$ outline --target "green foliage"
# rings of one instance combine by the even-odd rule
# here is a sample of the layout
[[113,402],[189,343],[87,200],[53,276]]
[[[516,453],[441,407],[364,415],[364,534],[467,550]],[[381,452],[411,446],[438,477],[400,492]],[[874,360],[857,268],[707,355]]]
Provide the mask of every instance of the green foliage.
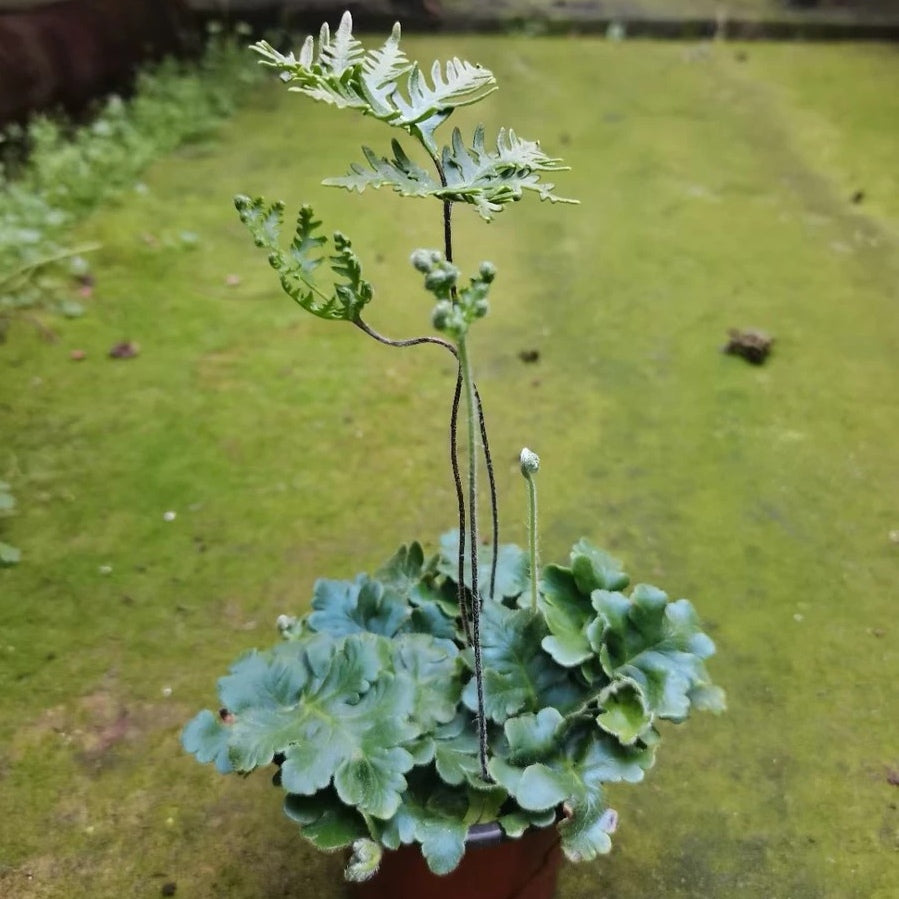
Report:
[[66,266],[69,260],[98,247],[73,246],[69,233],[75,223],[103,203],[123,196],[135,188],[137,178],[150,162],[186,141],[196,141],[208,135],[231,112],[248,87],[258,79],[232,36],[212,35],[203,59],[191,68],[169,59],[138,74],[134,97],[128,101],[114,95],[107,99],[90,123],[82,126],[38,115],[26,128],[12,127],[0,140],[27,146],[25,162],[0,172],[0,319],[27,308],[42,307],[70,317],[82,313],[79,305],[64,296],[73,274]]
[[[459,107],[478,102],[497,88],[491,71],[457,58],[431,66],[430,84],[417,63],[409,61],[399,46],[401,29],[398,23],[381,49],[367,51],[353,35],[351,14],[346,12],[333,36],[326,22],[322,27],[317,44],[312,36],[307,37],[298,55],[281,53],[263,40],[253,46],[263,64],[274,69],[291,90],[340,108],[356,109],[412,136],[430,157],[436,171],[430,172],[413,160],[397,140],[392,140],[392,158],[381,156],[367,146],[362,149],[368,166],[353,164],[348,175],[326,179],[323,183],[362,193],[366,187],[389,187],[405,197],[434,197],[442,203],[471,204],[486,221],[528,191],[553,202],[576,202],[555,196],[552,184],[540,181],[541,173],[567,170],[560,160],[545,155],[537,142],[522,140],[512,129],[500,129],[495,150],[487,149],[484,126],[477,126],[470,147],[455,128],[449,145],[439,149],[434,132]],[[352,320],[371,297],[371,286],[361,280],[357,261],[345,239],[346,262],[336,235],[337,254],[331,265],[345,267],[349,284],[336,286],[337,295],[319,291],[312,285],[308,251],[321,244],[305,244],[307,228],[314,227],[312,210],[305,206],[300,209],[297,234],[303,250],[295,242],[290,253],[279,249],[276,240],[284,205],[237,197],[238,212],[258,245],[270,249],[269,263],[277,270],[283,290],[310,312],[323,318]],[[435,309],[434,325],[460,340],[472,320],[486,314],[487,278],[478,277],[456,297],[454,267],[444,262],[442,270],[427,274],[436,287],[439,274],[443,305]],[[458,310],[448,310],[450,290]]]
[[[464,393],[468,443],[468,495],[465,499],[456,467],[460,519],[470,521],[470,533],[443,535],[438,553],[427,561],[419,543],[402,548],[373,576],[317,581],[308,615],[279,618],[282,645],[242,657],[219,683],[222,712],[203,711],[183,730],[183,744],[201,761],[242,774],[274,762],[288,814],[322,850],[353,846],[347,879],[364,880],[376,870],[382,850],[417,843],[432,872],[445,875],[459,864],[471,824],[497,820],[509,836],[557,823],[562,847],[570,859],[588,859],[608,850],[615,817],[604,801],[604,783],[640,781],[654,760],[659,720],[682,721],[693,706],[720,711],[724,695],[710,683],[703,661],[714,651],[687,599],[672,602],[658,589],[641,585],[625,596],[629,580],[617,561],[583,539],[573,547],[569,563],[536,571],[536,545],[530,554],[514,546],[479,548],[476,410],[487,433],[465,343],[470,326],[487,313],[496,268],[484,261],[466,286],[451,258],[451,205],[466,202],[487,220],[529,191],[553,202],[561,200],[539,176],[565,167],[510,129],[501,129],[494,150],[488,149],[481,125],[468,146],[455,128],[449,145],[438,149],[434,134],[455,108],[479,101],[496,87],[490,71],[457,59],[431,67],[430,82],[399,48],[399,24],[380,50],[367,51],[353,35],[349,12],[333,35],[325,24],[317,41],[307,37],[298,56],[282,54],[263,41],[253,47],[294,91],[341,108],[353,108],[406,132],[430,158],[434,173],[424,168],[394,139],[391,159],[363,147],[367,166],[353,164],[348,175],[324,182],[356,191],[387,186],[404,196],[437,198],[443,206],[444,251],[417,249],[410,258],[436,302],[431,323],[447,337],[393,341],[374,332],[360,316],[374,294],[348,239],[337,231],[330,255],[311,206],[301,206],[290,247],[281,247],[284,204],[241,195],[234,202],[256,245],[266,250],[284,291],[306,310],[323,319],[348,321],[382,342],[399,346],[434,341],[454,352],[460,370],[450,435],[456,461],[456,412]],[[315,278],[326,260],[334,277],[323,287]]]
[[373,295],[373,288],[362,276],[361,265],[347,238],[338,231],[333,235],[334,253],[328,259],[333,273],[339,278],[327,291],[318,286],[313,275],[324,259],[320,252],[327,242],[326,238],[316,233],[321,225],[310,206],[304,204],[299,211],[293,239],[287,251],[281,248],[279,241],[283,220],[284,204],[279,202],[268,204],[262,197],[252,198],[240,195],[234,201],[241,221],[247,226],[257,246],[269,251],[269,262],[278,274],[283,291],[306,310],[323,319],[354,321]]
[[[244,655],[218,684],[222,713],[202,712],[184,729],[182,744],[200,760],[240,774],[274,763],[285,798],[285,812],[320,849],[354,846],[348,877],[365,878],[376,868],[380,847],[419,843],[431,869],[443,874],[457,866],[471,822],[498,819],[511,836],[529,827],[558,824],[563,849],[571,859],[588,859],[609,849],[610,815],[602,793],[605,782],[639,782],[655,759],[658,720],[683,721],[698,696],[701,708],[723,709],[723,696],[710,682],[703,663],[714,650],[687,600],[670,601],[660,590],[640,584],[628,597],[603,585],[624,585],[628,578],[615,561],[582,540],[572,549],[570,566],[548,565],[540,576],[538,611],[516,607],[530,582],[521,575],[519,547],[501,546],[497,597],[484,600],[481,622],[492,785],[481,778],[473,713],[477,708],[470,650],[464,648],[453,605],[440,598],[454,595],[458,535],[446,534],[439,553],[427,561],[419,544],[402,547],[374,576],[316,582],[310,613],[281,627],[285,640],[270,650]],[[438,624],[431,633],[413,629],[414,613],[429,605]],[[588,650],[575,660],[557,647],[571,641],[575,622]]]
[[459,129],[453,129],[451,146],[444,147],[441,153],[442,168],[446,181],[445,185],[409,158],[397,140],[392,141],[393,158],[380,157],[368,147],[362,147],[369,168],[353,163],[349,175],[325,179],[324,184],[361,192],[367,187],[377,188],[388,186],[403,196],[420,197],[432,196],[443,201],[459,202],[473,205],[484,220],[489,222],[506,204],[522,199],[524,189],[534,191],[540,198],[556,202],[572,203],[576,202],[553,194],[554,185],[540,181],[539,173],[569,170],[560,160],[549,157],[541,151],[538,143],[521,139],[510,129],[501,129],[497,138],[495,152],[486,148],[484,126],[477,126],[471,147],[466,147]]
[[[345,12],[333,37],[327,24],[322,24],[317,47],[313,36],[307,37],[298,56],[291,53],[283,55],[264,40],[254,45],[264,64],[275,69],[292,90],[341,108],[352,108],[406,131],[434,152],[433,134],[437,127],[458,107],[476,103],[496,89],[494,76],[488,69],[454,58],[441,67],[439,61],[432,64],[430,85],[416,62],[409,62],[399,45],[401,31],[399,23],[395,25],[389,38],[380,49],[366,51],[352,33],[351,13]],[[398,82],[404,77],[406,81],[404,95]]]

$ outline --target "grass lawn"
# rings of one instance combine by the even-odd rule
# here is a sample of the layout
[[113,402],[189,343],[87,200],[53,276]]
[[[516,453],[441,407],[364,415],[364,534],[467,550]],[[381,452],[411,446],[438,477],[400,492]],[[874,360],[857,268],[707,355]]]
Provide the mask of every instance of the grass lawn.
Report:
[[[557,179],[560,193],[581,199],[581,207],[542,206],[531,198],[486,228],[470,210],[458,210],[457,257],[466,269],[489,257],[499,268],[491,316],[474,332],[474,354],[498,469],[504,539],[525,543],[525,498],[515,459],[523,444],[539,452],[544,559],[561,558],[581,533],[620,556],[632,574],[693,598],[720,647],[711,672],[729,692],[730,712],[671,729],[646,785],[609,790],[622,824],[610,857],[564,870],[559,898],[725,897],[889,899],[899,888],[899,750],[896,740],[898,526],[899,197],[895,160],[899,55],[882,46],[691,46],[591,39],[409,40],[410,56],[466,56],[494,68],[502,87],[482,112],[566,157],[574,171]],[[0,571],[0,895],[19,898],[155,896],[172,880],[183,897],[341,896],[340,859],[313,852],[284,817],[267,778],[222,778],[183,754],[177,739],[182,723],[215,699],[214,681],[240,651],[274,641],[276,615],[303,610],[317,575],[348,576],[384,561],[404,540],[435,540],[456,516],[443,443],[454,373],[436,350],[388,350],[347,327],[312,320],[285,298],[230,207],[237,191],[314,203],[326,226],[347,230],[379,292],[367,319],[394,337],[421,333],[431,307],[406,259],[411,248],[440,244],[439,206],[387,196],[351,196],[317,184],[387,136],[378,125],[311,105],[271,85],[210,144],[187,147],[151,168],[148,189],[87,220],[77,239],[102,241],[88,316],[58,325],[60,341],[50,344],[23,322],[0,349],[0,478],[12,485],[21,513],[0,523],[0,538],[23,549],[22,563]],[[775,355],[760,369],[718,352],[730,326],[760,326],[776,335]],[[140,343],[138,358],[112,361],[105,354],[120,339]],[[537,365],[518,360],[522,349],[539,349]]]

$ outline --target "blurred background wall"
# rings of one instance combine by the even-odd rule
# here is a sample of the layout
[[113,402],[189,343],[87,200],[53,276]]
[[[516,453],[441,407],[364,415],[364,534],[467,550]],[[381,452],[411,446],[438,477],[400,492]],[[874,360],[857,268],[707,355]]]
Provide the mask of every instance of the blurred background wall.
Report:
[[0,125],[25,118],[32,111],[59,106],[70,112],[77,112],[89,98],[120,88],[129,81],[140,63],[183,50],[188,10],[181,0],[61,0],[57,2],[42,0],[0,0]]
[[558,28],[574,27],[602,32],[610,21],[627,21],[629,36],[704,38],[717,33],[723,15],[729,20],[728,37],[838,37],[894,39],[899,35],[899,0],[55,0],[0,0],[0,126],[25,119],[31,112],[59,108],[76,115],[93,97],[126,87],[140,64],[170,53],[187,54],[202,46],[203,24],[214,19],[227,24],[245,20],[259,32],[269,28],[294,29],[314,27],[326,17],[334,23],[342,9],[351,9],[360,28],[381,28],[398,19],[412,29],[448,28],[501,30],[532,20]]

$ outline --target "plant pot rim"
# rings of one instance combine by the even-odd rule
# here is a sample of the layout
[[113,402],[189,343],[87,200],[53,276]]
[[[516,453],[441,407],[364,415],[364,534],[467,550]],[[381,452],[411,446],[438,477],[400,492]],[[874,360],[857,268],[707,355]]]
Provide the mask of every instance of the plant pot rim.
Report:
[[467,847],[479,847],[496,845],[509,839],[497,821],[479,823],[471,825],[468,830],[465,841]]

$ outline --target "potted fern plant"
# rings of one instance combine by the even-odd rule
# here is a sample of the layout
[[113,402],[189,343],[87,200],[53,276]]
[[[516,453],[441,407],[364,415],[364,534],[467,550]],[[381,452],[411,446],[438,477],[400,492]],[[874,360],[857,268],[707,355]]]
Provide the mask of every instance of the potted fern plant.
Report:
[[[377,118],[418,146],[433,167],[420,166],[396,138],[389,157],[364,147],[364,161],[326,183],[356,191],[387,186],[404,196],[435,199],[441,248],[415,250],[410,258],[434,299],[432,335],[394,340],[379,333],[365,317],[374,294],[348,237],[336,231],[330,248],[312,209],[302,206],[288,247],[281,244],[285,204],[237,196],[237,211],[290,297],[318,318],[348,323],[383,344],[400,348],[433,343],[454,357],[458,374],[449,407],[448,438],[458,505],[456,525],[429,555],[418,541],[402,545],[375,574],[316,582],[309,613],[279,618],[280,643],[242,656],[218,683],[221,709],[201,711],[182,732],[183,747],[225,774],[274,765],[286,812],[309,840],[325,851],[347,850],[347,877],[369,896],[465,895],[469,897],[551,896],[560,857],[587,861],[608,850],[617,817],[604,800],[603,784],[640,781],[652,764],[659,744],[658,721],[683,721],[692,709],[722,710],[724,693],[710,682],[704,662],[715,650],[689,602],[642,583],[632,588],[619,562],[582,538],[560,564],[538,565],[536,453],[521,450],[530,528],[528,548],[501,543],[486,423],[466,337],[486,313],[496,272],[486,261],[464,282],[453,255],[452,209],[469,204],[487,221],[530,191],[551,202],[564,202],[542,176],[565,168],[538,145],[504,129],[490,148],[482,126],[468,143],[457,128],[443,147],[435,135],[456,108],[481,101],[496,88],[491,71],[458,59],[434,64],[429,77],[401,50],[399,23],[381,48],[366,50],[353,35],[348,12],[333,35],[327,25],[294,56],[260,41],[253,48],[295,93]],[[482,541],[480,502],[483,473],[490,502],[490,536]],[[490,873],[471,872],[468,866],[486,861]],[[496,857],[475,846],[493,843]]]

